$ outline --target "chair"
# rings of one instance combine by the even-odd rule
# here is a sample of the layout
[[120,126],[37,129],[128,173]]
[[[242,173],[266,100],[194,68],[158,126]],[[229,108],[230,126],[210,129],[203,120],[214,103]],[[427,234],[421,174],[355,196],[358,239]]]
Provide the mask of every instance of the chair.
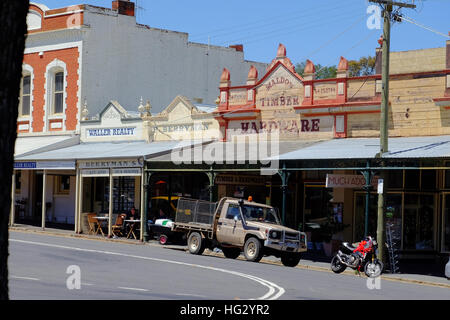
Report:
[[96,217],[96,213],[88,213],[87,215],[87,219],[89,226],[89,230],[88,234],[96,234],[96,228],[98,225],[98,220],[94,217]]
[[126,218],[126,214],[120,214],[117,218],[115,223],[112,227],[112,234],[116,236],[121,236],[123,235],[122,231],[124,226],[124,221]]

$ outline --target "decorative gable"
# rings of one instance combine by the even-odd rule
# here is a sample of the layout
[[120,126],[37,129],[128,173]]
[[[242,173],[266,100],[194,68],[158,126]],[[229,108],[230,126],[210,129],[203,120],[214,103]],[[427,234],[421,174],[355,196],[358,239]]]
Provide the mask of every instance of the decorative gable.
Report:
[[281,108],[293,108],[294,106],[298,106],[302,104],[304,91],[302,82],[298,75],[294,74],[289,70],[288,70],[284,64],[279,63],[274,66],[272,71],[266,75],[257,86],[256,91],[256,108],[261,109],[270,107]]

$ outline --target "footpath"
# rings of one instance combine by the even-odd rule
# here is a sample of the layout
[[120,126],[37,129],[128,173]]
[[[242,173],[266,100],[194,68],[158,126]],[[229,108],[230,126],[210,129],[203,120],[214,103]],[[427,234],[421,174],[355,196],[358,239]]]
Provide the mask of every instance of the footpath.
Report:
[[[415,266],[412,263],[400,268],[400,272],[395,274],[385,273],[381,276],[381,280],[393,281],[446,288],[450,289],[450,281],[444,275],[444,266],[442,266],[442,277],[440,271],[436,271],[436,265],[429,264],[419,264]],[[71,230],[49,229],[42,230],[40,227],[24,226],[14,226],[9,228],[10,232],[14,232],[33,233],[72,238],[79,238],[100,241],[114,242],[128,244],[156,246],[174,250],[188,251],[187,246],[181,245],[160,245],[158,241],[152,240],[146,243],[134,239],[118,238],[109,238],[98,235],[76,234]],[[312,270],[322,272],[332,272],[330,268],[330,262],[323,258],[318,258],[305,253],[300,262],[296,268],[301,269]],[[280,259],[272,256],[262,258],[260,263],[264,263],[282,266]],[[216,249],[215,251],[205,250],[205,255],[215,256],[225,258],[221,251]],[[364,273],[357,275],[352,269],[347,269],[343,274],[354,276],[358,276],[365,277]],[[238,259],[245,260],[242,254]],[[401,269],[408,270],[408,273],[402,271]]]

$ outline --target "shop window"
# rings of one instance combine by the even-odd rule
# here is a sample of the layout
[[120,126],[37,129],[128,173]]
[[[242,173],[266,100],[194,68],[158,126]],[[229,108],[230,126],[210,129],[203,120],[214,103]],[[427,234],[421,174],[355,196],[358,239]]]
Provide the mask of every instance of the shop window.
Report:
[[443,228],[442,241],[442,251],[446,252],[450,252],[450,194],[445,194],[444,203],[443,223],[442,228]]
[[[450,189],[450,170],[445,170],[445,175],[444,188],[449,189]],[[450,167],[450,162],[446,162],[445,165],[446,167]]]
[[68,175],[59,175],[61,176],[56,176],[56,194],[69,194],[70,190],[70,176]]
[[421,189],[424,190],[435,190],[436,188],[436,170],[421,170]]
[[419,189],[420,187],[420,170],[405,170],[405,189]]
[[387,226],[390,229],[392,238],[394,239],[393,244],[396,249],[401,249],[402,222],[402,193],[397,193],[395,194],[388,194],[386,198],[385,220],[386,226],[386,233],[387,231]]
[[433,238],[434,230],[435,195],[406,193],[404,203],[404,221],[403,244],[403,248],[406,250],[430,250],[434,248]]
[[332,173],[330,172],[324,171],[320,171],[314,170],[316,171],[305,171],[304,174],[304,180],[319,181],[326,181],[326,177],[327,173]]
[[16,171],[15,174],[15,193],[21,193],[21,188],[22,176],[22,172],[20,171]]
[[399,189],[403,188],[403,170],[388,170],[386,171],[387,177],[387,188],[392,189]]
[[302,229],[307,232],[311,232],[311,241],[314,242],[330,241],[333,234],[336,223],[333,220],[333,209],[331,201],[332,197],[332,189],[328,189],[321,185],[308,184],[305,185],[304,198],[304,225]]
[[[359,241],[364,238],[365,226],[365,217],[366,197],[366,193],[358,192],[355,197],[355,209],[354,224],[354,241]],[[375,193],[371,193],[369,203],[368,231],[368,235],[376,237],[377,221],[377,197]]]
[[[113,180],[113,213],[126,213],[130,211],[133,206],[135,206],[135,177],[114,177]],[[105,187],[105,194],[109,196],[109,182]]]

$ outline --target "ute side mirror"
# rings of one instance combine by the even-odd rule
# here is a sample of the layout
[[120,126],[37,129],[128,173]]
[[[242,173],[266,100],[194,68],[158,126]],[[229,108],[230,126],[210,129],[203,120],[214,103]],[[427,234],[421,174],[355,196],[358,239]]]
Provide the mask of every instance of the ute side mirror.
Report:
[[244,200],[243,199],[239,199],[238,202],[240,206],[243,206],[244,202]]

